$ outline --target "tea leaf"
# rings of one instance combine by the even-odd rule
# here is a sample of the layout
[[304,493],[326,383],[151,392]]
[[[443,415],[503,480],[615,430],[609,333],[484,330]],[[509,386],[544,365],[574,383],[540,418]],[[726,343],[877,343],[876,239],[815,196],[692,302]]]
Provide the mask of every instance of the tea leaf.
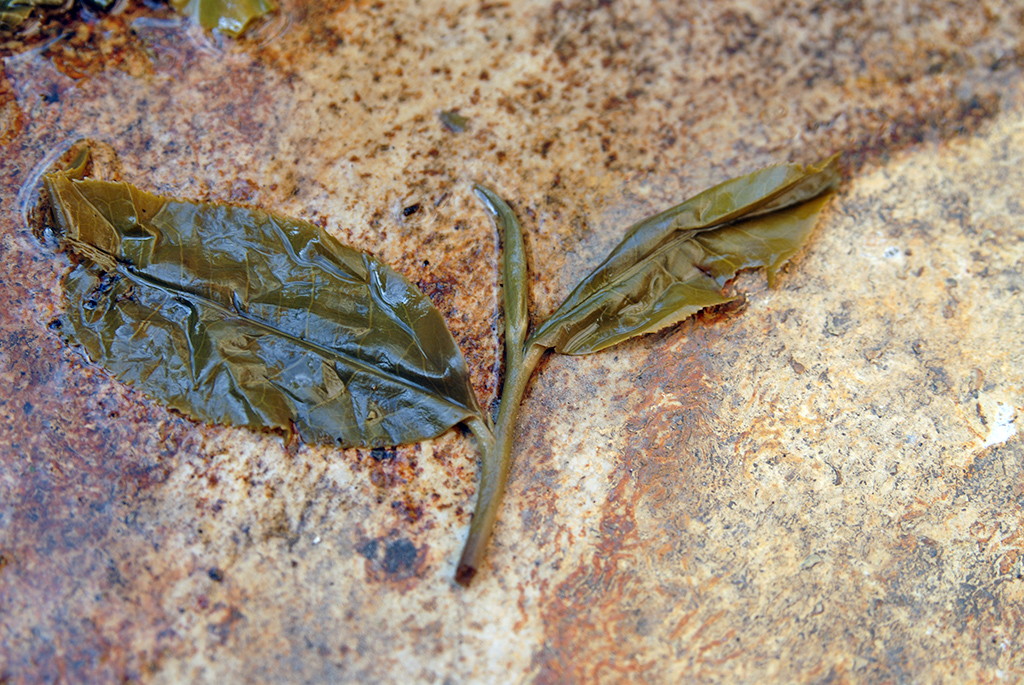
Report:
[[527,268],[525,248],[520,223],[507,203],[492,190],[481,185],[477,185],[473,189],[500,230],[502,247],[502,283],[504,310],[506,350],[506,366],[511,367],[518,367],[522,360],[522,347],[529,323],[527,301]]
[[683,320],[706,307],[730,301],[721,288],[742,269],[766,266],[771,286],[777,272],[804,244],[815,224],[816,216],[840,179],[835,156],[815,166],[779,165],[728,181],[703,192],[681,204],[634,225],[605,261],[581,282],[554,313],[527,341],[527,346],[540,345],[567,354],[587,354]]
[[66,173],[44,177],[55,219],[69,249],[83,260],[64,279],[65,303],[72,335],[99,365],[156,399],[195,418],[221,424],[290,429],[293,423],[304,440],[373,446],[407,443],[435,436],[464,421],[478,434],[489,431],[469,382],[467,366],[439,312],[421,292],[379,260],[343,245],[314,225],[247,208],[173,200],[149,194],[127,184],[73,179]]

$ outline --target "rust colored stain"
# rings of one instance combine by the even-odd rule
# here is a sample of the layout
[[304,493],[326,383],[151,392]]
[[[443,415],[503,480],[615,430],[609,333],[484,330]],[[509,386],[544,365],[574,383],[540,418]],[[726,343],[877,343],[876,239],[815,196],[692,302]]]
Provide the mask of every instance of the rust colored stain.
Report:
[[[637,388],[623,399],[632,410],[622,428],[626,448],[615,456],[615,467],[609,478],[609,492],[597,527],[597,541],[566,579],[543,593],[540,603],[546,641],[533,659],[537,683],[588,682],[643,682],[664,677],[662,668],[644,647],[645,641],[654,639],[667,615],[666,605],[684,601],[685,597],[658,584],[659,569],[692,563],[692,552],[685,543],[688,518],[700,515],[702,491],[710,485],[706,473],[719,471],[722,478],[729,478],[729,462],[718,457],[725,452],[716,449],[715,404],[720,400],[708,382],[710,369],[705,350],[708,336],[717,336],[707,321],[686,324],[670,335],[653,336],[652,344],[662,349],[646,356],[631,379]],[[707,659],[733,658],[727,637],[699,645],[700,653],[711,651]]]
[[8,80],[2,71],[0,71],[0,146],[8,144],[19,133],[24,123],[24,119]]
[[[134,608],[124,591],[137,582],[126,577],[139,572],[119,542],[124,536],[141,533],[134,525],[138,505],[165,481],[183,454],[196,449],[192,423],[126,399],[123,390],[100,378],[89,384],[90,374],[65,351],[61,351],[55,333],[36,335],[5,320],[7,337],[0,345],[0,379],[16,393],[0,402],[3,418],[0,439],[17,461],[11,464],[15,478],[0,485],[0,497],[6,504],[2,513],[3,536],[0,545],[3,562],[0,603],[8,617],[0,631],[4,668],[9,673],[32,673],[41,680],[115,678],[129,672],[134,656],[124,651],[125,632],[142,631],[153,638],[172,623],[155,606]],[[46,374],[36,362],[41,349],[66,361]],[[79,622],[84,617],[94,626],[112,623],[121,638]],[[123,624],[127,609],[141,625]],[[75,582],[63,572],[53,573],[58,568],[72,572]],[[43,623],[36,623],[32,616],[49,616]]]

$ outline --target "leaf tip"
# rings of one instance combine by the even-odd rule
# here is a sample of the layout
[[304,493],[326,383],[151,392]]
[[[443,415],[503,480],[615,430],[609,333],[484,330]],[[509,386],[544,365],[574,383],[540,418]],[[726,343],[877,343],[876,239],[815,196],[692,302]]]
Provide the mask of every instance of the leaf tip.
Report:
[[481,184],[477,183],[473,187],[473,191],[493,219],[496,221],[500,213],[501,205],[503,202],[493,190]]
[[828,157],[823,159],[815,165],[807,166],[807,174],[826,173],[831,177],[831,182],[823,192],[828,192],[828,190],[834,190],[839,184],[841,180],[840,163],[843,155],[843,151],[837,151]]

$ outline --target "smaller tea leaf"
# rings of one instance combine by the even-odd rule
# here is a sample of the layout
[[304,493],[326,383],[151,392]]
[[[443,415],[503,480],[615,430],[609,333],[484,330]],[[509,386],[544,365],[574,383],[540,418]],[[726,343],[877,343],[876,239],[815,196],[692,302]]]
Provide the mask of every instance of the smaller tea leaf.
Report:
[[251,21],[275,9],[274,3],[269,0],[170,0],[170,4],[178,11],[207,29],[214,30],[236,37],[242,33]]
[[30,14],[32,10],[32,5],[8,3],[0,3],[0,29],[10,30],[18,27]]
[[488,429],[469,381],[468,369],[442,317],[426,297],[400,275],[372,257],[343,245],[317,226],[242,207],[181,201],[152,195],[127,184],[73,179],[84,167],[76,160],[72,171],[44,177],[55,221],[69,249],[84,260],[64,278],[66,314],[71,334],[98,364],[157,400],[194,417],[215,423],[291,430],[293,423],[306,441],[334,441],[345,446],[402,444],[436,436],[462,421],[485,437]]
[[817,214],[840,179],[836,156],[814,166],[779,165],[722,183],[666,211],[635,224],[603,263],[580,283],[556,311],[527,341],[526,346],[539,345],[567,354],[587,354],[683,320],[704,308],[730,301],[721,288],[743,268],[766,267],[771,286],[778,271],[804,244],[815,224]]

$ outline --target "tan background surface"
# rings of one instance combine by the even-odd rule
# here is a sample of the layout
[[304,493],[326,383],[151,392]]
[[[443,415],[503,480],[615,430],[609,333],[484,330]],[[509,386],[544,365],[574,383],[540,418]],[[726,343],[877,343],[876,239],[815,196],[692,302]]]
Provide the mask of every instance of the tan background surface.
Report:
[[[858,682],[1011,682],[1024,677],[1024,450],[1018,428],[1024,408],[1024,44],[1024,13],[1015,2],[655,2],[643,1],[331,3],[285,0],[281,11],[241,42],[216,38],[142,3],[96,21],[66,18],[66,38],[43,50],[45,36],[6,45],[0,84],[0,677],[0,681],[587,682]],[[118,154],[124,177],[158,194],[248,203],[320,223],[342,240],[384,258],[427,292],[446,315],[485,402],[494,398],[500,374],[494,230],[469,191],[474,180],[496,186],[522,218],[531,262],[534,321],[549,312],[635,221],[725,178],[781,161],[811,161],[842,149],[847,179],[804,254],[770,291],[758,274],[739,279],[746,302],[594,356],[547,358],[525,398],[510,490],[487,565],[469,591],[450,582],[473,504],[476,454],[462,433],[395,450],[286,449],[280,436],[195,425],[113,380],[60,338],[60,276],[68,264],[51,235],[34,237],[23,220],[41,170],[80,136],[104,142]],[[465,134],[445,130],[437,115],[454,107],[471,120]]]

